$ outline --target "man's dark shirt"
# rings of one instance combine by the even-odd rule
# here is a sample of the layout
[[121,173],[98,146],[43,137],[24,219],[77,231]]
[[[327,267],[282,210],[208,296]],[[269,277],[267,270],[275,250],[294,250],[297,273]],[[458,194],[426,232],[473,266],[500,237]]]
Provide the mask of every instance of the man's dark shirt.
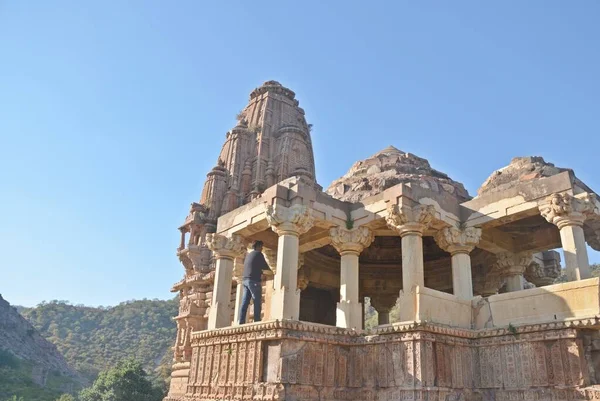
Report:
[[263,270],[270,270],[268,265],[262,252],[254,250],[249,253],[245,256],[243,275],[243,279],[249,279],[253,281],[261,281],[261,275]]

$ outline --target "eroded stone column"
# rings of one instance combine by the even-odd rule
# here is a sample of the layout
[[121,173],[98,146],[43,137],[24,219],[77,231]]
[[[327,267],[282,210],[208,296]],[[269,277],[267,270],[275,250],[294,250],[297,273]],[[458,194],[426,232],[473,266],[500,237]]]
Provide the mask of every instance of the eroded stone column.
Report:
[[289,207],[267,205],[266,211],[267,219],[273,231],[278,234],[277,265],[274,281],[274,288],[270,313],[272,319],[282,319],[299,320],[299,309],[300,291],[297,284],[299,255],[299,236],[309,230],[313,224],[313,219],[309,208],[302,205],[296,205]]
[[462,299],[469,300],[473,297],[472,275],[470,253],[478,243],[481,236],[481,228],[469,227],[461,230],[454,227],[448,227],[439,231],[435,237],[436,241],[441,248],[451,254],[453,289],[453,294]]
[[363,320],[362,318],[363,306],[359,299],[359,256],[362,251],[371,244],[374,238],[372,231],[365,227],[361,227],[349,230],[341,227],[335,227],[330,230],[330,235],[332,244],[341,255],[340,270],[340,301],[337,305],[336,318],[336,326],[346,328],[359,330],[363,328]]
[[569,281],[573,281],[590,278],[591,276],[587,251],[583,229],[584,220],[589,216],[599,214],[595,204],[595,196],[591,193],[577,198],[565,193],[566,194],[554,194],[547,198],[539,207],[541,215],[549,222],[556,225],[560,231],[561,242],[565,258],[566,272]]
[[532,253],[528,252],[514,253],[510,253],[501,253],[496,255],[497,259],[494,268],[499,274],[502,279],[506,284],[506,292],[511,292],[523,290],[525,282],[523,275],[528,266],[533,262],[533,258]]
[[244,244],[239,236],[235,235],[230,238],[216,234],[207,234],[206,243],[209,249],[213,251],[216,262],[215,279],[211,307],[209,314],[208,325],[208,330],[229,326],[231,322],[230,304],[231,298],[232,278],[235,258],[241,256],[245,249]]
[[424,287],[424,269],[422,235],[424,231],[431,222],[435,214],[435,210],[433,206],[429,205],[419,205],[412,207],[400,207],[397,205],[390,205],[388,208],[388,215],[386,218],[387,225],[399,233],[401,237],[403,292],[408,293],[416,286]]

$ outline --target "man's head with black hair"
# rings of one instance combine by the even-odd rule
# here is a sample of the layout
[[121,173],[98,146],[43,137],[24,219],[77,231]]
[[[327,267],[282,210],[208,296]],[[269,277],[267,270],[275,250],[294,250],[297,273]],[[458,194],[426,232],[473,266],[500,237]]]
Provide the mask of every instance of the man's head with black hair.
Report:
[[262,251],[263,245],[263,241],[257,240],[253,242],[252,246],[253,250],[260,251]]

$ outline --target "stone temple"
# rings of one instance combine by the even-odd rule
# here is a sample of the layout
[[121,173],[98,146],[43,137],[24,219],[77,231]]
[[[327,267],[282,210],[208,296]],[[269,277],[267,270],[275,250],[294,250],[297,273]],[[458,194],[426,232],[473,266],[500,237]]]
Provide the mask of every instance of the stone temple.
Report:
[[[600,399],[600,311],[599,280],[591,277],[586,244],[600,251],[600,204],[594,192],[576,177],[572,170],[556,167],[540,157],[520,157],[491,175],[472,198],[460,183],[432,167],[427,160],[390,146],[351,167],[347,174],[324,189],[317,185],[310,129],[294,92],[271,80],[253,91],[234,128],[228,132],[215,167],[208,174],[199,204],[193,203],[181,230],[181,243],[177,253],[186,276],[172,288],[181,296],[169,400],[551,400]],[[275,274],[264,279],[262,321],[251,323],[235,325],[241,294],[241,268],[250,241],[264,240],[266,257]],[[363,305],[367,296],[378,313],[378,326],[365,330]],[[554,284],[562,267],[557,248],[563,249],[568,282]],[[400,318],[391,318],[390,310],[396,305]]]

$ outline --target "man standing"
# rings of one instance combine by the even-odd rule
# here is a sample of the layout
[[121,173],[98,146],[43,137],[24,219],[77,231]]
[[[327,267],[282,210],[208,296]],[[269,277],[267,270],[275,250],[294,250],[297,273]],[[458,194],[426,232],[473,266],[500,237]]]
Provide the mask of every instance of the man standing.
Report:
[[243,293],[239,316],[239,324],[244,324],[246,320],[246,315],[251,299],[254,301],[254,321],[257,322],[261,320],[262,288],[261,276],[264,270],[273,273],[266,261],[262,252],[263,242],[256,240],[252,246],[253,250],[245,256],[243,275],[242,277],[243,287]]

